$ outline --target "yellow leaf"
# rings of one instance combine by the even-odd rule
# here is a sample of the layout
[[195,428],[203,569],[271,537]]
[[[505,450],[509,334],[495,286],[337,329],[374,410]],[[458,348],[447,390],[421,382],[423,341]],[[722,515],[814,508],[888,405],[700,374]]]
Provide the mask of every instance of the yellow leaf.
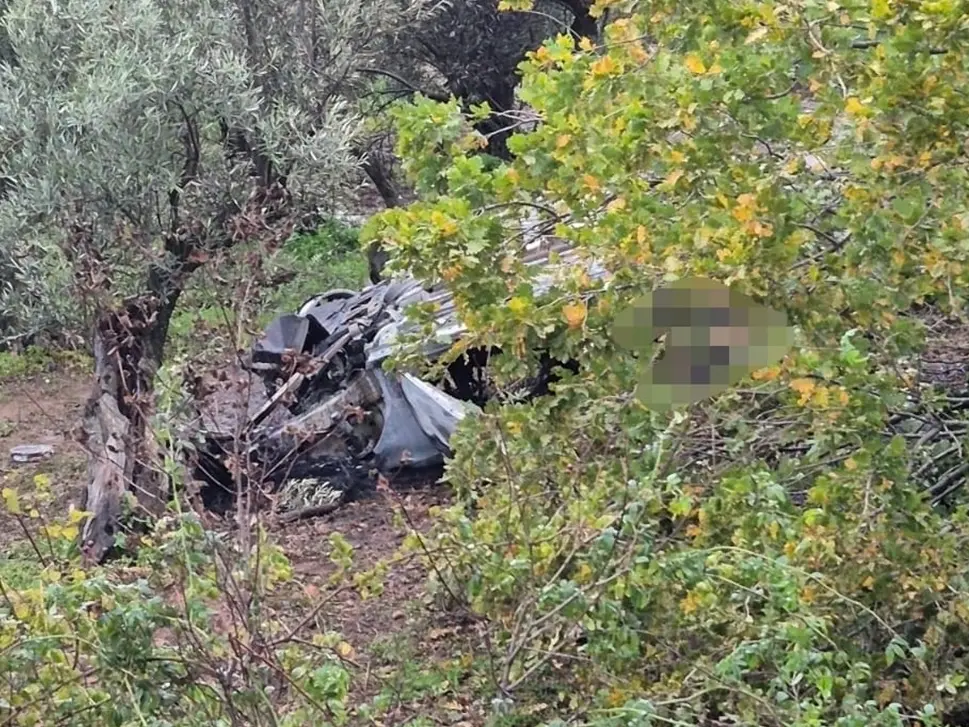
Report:
[[719,63],[715,63],[708,69],[707,74],[710,75],[715,75],[721,73],[723,70]]
[[805,586],[801,591],[800,596],[802,601],[808,604],[812,603],[815,599],[816,595],[816,589],[811,586]]
[[862,102],[856,97],[852,96],[847,99],[845,105],[845,112],[853,116],[864,115],[866,108]]
[[574,579],[577,584],[584,584],[588,582],[592,575],[592,568],[586,563],[582,563],[576,573]]
[[562,309],[564,317],[570,328],[575,329],[581,327],[585,320],[587,312],[586,304],[582,301],[565,305]]
[[592,51],[594,47],[592,42],[590,38],[584,35],[580,40],[578,44],[580,49],[586,52]]
[[740,222],[748,222],[752,220],[757,208],[756,196],[745,192],[737,197],[737,204],[732,213],[733,217]]
[[872,16],[877,19],[884,19],[892,15],[892,11],[890,5],[890,0],[872,0],[871,6],[872,12]]
[[737,196],[737,201],[738,205],[747,208],[754,209],[756,206],[756,198],[753,194],[747,193],[743,193]]
[[512,298],[508,301],[507,306],[511,312],[517,316],[521,315],[528,309],[529,305],[528,300],[519,296],[517,296]]
[[92,515],[88,511],[75,509],[72,503],[69,508],[68,517],[68,522],[71,524],[77,524],[86,517]]
[[664,184],[671,188],[675,187],[676,183],[683,177],[684,173],[683,169],[675,169],[667,175],[664,181]]
[[862,583],[862,587],[868,590],[870,590],[874,587],[875,583],[873,576],[869,575]]
[[812,398],[812,404],[819,409],[823,410],[829,407],[829,388],[821,386],[823,387],[817,387]]
[[609,75],[617,71],[619,67],[615,60],[610,56],[604,56],[591,65],[591,71],[594,76],[604,76]]
[[752,44],[764,38],[769,31],[769,28],[765,26],[760,26],[749,34],[745,40],[745,44]]
[[808,378],[800,378],[792,380],[789,384],[790,388],[800,394],[800,399],[798,403],[801,405],[805,405],[812,395],[816,387],[815,380]]
[[780,372],[779,367],[775,366],[755,370],[751,375],[752,379],[757,380],[763,380],[770,381],[776,379]]
[[625,198],[620,197],[610,202],[607,206],[607,211],[612,212],[616,212],[625,209],[626,203]]
[[690,54],[685,59],[684,63],[688,70],[692,73],[699,75],[706,72],[706,67],[702,60],[695,54]]
[[757,236],[763,238],[770,237],[773,233],[773,229],[772,225],[759,222],[760,221],[754,221],[751,226],[751,231]]
[[683,612],[688,615],[696,611],[700,605],[699,600],[693,592],[690,592],[680,603],[680,607]]
[[639,244],[643,244],[647,241],[648,237],[648,232],[644,225],[639,225],[637,228],[637,234],[636,239]]
[[845,389],[841,388],[838,393],[839,402],[842,406],[846,406],[849,402],[849,397],[848,393]]
[[349,657],[353,652],[353,648],[347,641],[342,641],[337,645],[336,650],[338,654],[343,657]]
[[844,463],[846,469],[850,471],[856,470],[858,466],[856,461],[852,458],[847,458]]
[[749,207],[741,206],[736,206],[731,215],[740,222],[749,222],[753,216],[753,211]]
[[556,142],[556,148],[561,149],[568,145],[572,138],[571,134],[562,134],[557,137]]
[[449,282],[456,280],[463,270],[461,266],[457,264],[455,264],[445,268],[441,274],[444,279]]
[[21,510],[19,502],[19,497],[16,490],[9,488],[3,488],[2,495],[7,511],[13,514],[20,514]]
[[431,215],[430,220],[433,226],[444,236],[450,236],[457,232],[458,228],[457,224],[451,219],[436,209]]
[[593,192],[597,192],[601,187],[600,183],[593,175],[589,174],[585,174],[582,178],[583,182],[588,189]]
[[644,63],[649,59],[649,55],[640,43],[634,43],[627,48],[627,51],[634,61],[641,64]]

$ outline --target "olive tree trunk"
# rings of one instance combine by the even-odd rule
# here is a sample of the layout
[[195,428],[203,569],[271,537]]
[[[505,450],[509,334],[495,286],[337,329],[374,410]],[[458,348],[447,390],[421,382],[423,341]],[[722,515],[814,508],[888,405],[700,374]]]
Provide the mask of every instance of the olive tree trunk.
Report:
[[154,378],[161,364],[170,320],[178,296],[177,292],[163,298],[149,294],[127,302],[121,309],[103,313],[95,324],[93,347],[95,371],[93,391],[84,412],[82,441],[88,451],[88,483],[81,508],[89,513],[80,533],[82,553],[89,561],[100,562],[110,553],[120,529],[126,499],[134,506],[133,518],[140,519],[157,517],[163,512],[169,496],[167,481],[162,472],[158,450],[149,424],[154,404]]

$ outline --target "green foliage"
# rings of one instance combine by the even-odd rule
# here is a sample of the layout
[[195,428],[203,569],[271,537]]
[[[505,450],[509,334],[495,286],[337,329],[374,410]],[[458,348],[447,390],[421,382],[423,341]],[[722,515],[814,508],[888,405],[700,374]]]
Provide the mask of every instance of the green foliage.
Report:
[[[291,581],[292,569],[278,548],[269,544],[262,530],[255,533],[259,545],[248,554],[233,543],[205,531],[195,516],[175,510],[141,541],[137,557],[107,567],[85,568],[76,558],[75,538],[82,513],[73,511],[61,521],[42,524],[38,558],[0,561],[0,670],[4,686],[0,699],[0,715],[8,723],[22,725],[59,723],[96,726],[141,724],[190,726],[243,724],[287,726],[345,723],[349,676],[336,655],[318,646],[339,636],[313,637],[313,643],[297,639],[292,623],[268,607],[267,598]],[[48,483],[38,478],[34,491],[3,490],[6,511],[12,516],[42,519],[35,506],[48,495]]]
[[311,296],[335,288],[357,289],[367,282],[367,268],[365,256],[360,251],[359,230],[331,217],[323,223],[314,233],[295,237],[283,247],[273,262],[274,269],[284,274],[292,274],[292,279],[281,285],[268,296],[261,312],[260,323],[266,323],[272,317],[282,312],[295,310]]
[[[511,710],[527,723],[609,725],[759,724],[780,727],[942,724],[942,714],[966,703],[969,531],[965,506],[936,510],[925,495],[925,440],[896,424],[923,411],[962,421],[942,395],[924,398],[908,367],[924,341],[926,310],[960,315],[969,290],[966,148],[962,134],[969,56],[958,51],[969,39],[964,3],[746,3],[603,2],[615,16],[600,47],[563,35],[547,43],[522,66],[521,98],[542,121],[509,139],[515,160],[490,168],[473,151],[481,143],[456,105],[420,100],[398,112],[399,148],[423,201],[372,219],[361,238],[383,240],[396,266],[424,279],[448,281],[469,335],[450,354],[483,344],[504,349],[494,371],[499,386],[535,369],[539,349],[581,365],[540,402],[497,408],[461,424],[448,474],[460,501],[442,516],[429,545],[439,588],[455,595],[488,624],[494,691],[518,700]],[[695,276],[715,279],[786,315],[795,328],[795,349],[780,365],[760,369],[721,395],[681,412],[649,412],[633,396],[640,363],[609,335],[617,312],[664,283]],[[547,291],[535,290],[535,269],[522,263],[523,244],[542,235],[560,237],[609,273],[596,279],[581,266],[563,266]]]
[[82,352],[66,350],[48,350],[35,346],[29,346],[22,352],[0,352],[0,381],[5,380],[24,378],[56,370],[64,371],[73,368],[82,368],[89,364],[89,357]]
[[[238,3],[203,0],[175,5],[155,0],[86,0],[52,10],[47,5],[13,0],[2,8],[3,28],[16,62],[0,64],[0,120],[5,188],[0,211],[0,269],[13,275],[0,286],[0,328],[31,331],[51,318],[87,322],[92,311],[145,291],[149,271],[198,264],[238,241],[227,225],[253,191],[255,172],[271,181],[270,169],[284,170],[303,211],[325,205],[345,184],[356,166],[350,147],[360,121],[334,93],[365,44],[358,15],[369,4],[350,0],[337,7],[298,9],[288,3]],[[317,23],[327,25],[327,33],[316,34]],[[302,52],[312,39],[313,54]]]
[[342,258],[359,251],[359,231],[335,218],[328,218],[313,233],[296,236],[285,244],[283,249],[296,262],[307,264],[313,264],[324,261]]

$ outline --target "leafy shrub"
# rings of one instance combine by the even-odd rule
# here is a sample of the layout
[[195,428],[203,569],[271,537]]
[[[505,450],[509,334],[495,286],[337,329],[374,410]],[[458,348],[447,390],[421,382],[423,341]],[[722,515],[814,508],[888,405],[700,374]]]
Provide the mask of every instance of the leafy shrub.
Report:
[[325,259],[338,259],[359,253],[359,230],[334,218],[328,218],[311,234],[298,235],[286,243],[283,249],[294,262],[310,263]]
[[[912,361],[925,344],[926,317],[960,313],[969,288],[966,148],[953,130],[966,111],[969,56],[951,50],[969,39],[960,3],[790,4],[644,2],[597,2],[614,13],[602,47],[564,35],[543,45],[523,66],[522,97],[543,123],[508,140],[516,159],[489,170],[472,151],[483,143],[456,105],[420,100],[398,112],[399,150],[424,202],[383,213],[368,224],[362,240],[382,239],[398,268],[450,285],[469,334],[450,354],[481,344],[504,350],[493,371],[499,387],[536,369],[539,349],[581,363],[544,401],[496,408],[462,425],[447,473],[460,501],[443,514],[428,546],[440,591],[466,605],[487,625],[496,697],[512,699],[519,723],[613,725],[759,724],[780,727],[935,724],[965,705],[969,598],[966,506],[948,496],[948,511],[933,506],[965,467],[951,459],[933,478],[934,436],[898,424],[917,416],[956,422],[956,450],[966,429],[956,397],[918,387]],[[609,328],[619,310],[664,282],[690,276],[714,277],[789,315],[798,343],[781,364],[761,370],[713,400],[668,415],[650,411],[633,398],[640,362],[613,342]],[[609,272],[597,281],[578,265],[562,269],[549,290],[538,294],[521,245],[542,235],[558,236]]]
[[328,218],[314,233],[295,237],[282,248],[274,261],[274,269],[283,275],[292,275],[290,279],[271,292],[263,305],[259,323],[264,323],[277,314],[293,311],[310,297],[334,288],[344,288],[357,289],[368,282],[366,260],[359,243],[359,230],[334,218]]
[[32,572],[9,560],[0,567],[0,676],[0,717],[12,724],[130,725],[137,724],[192,726],[241,724],[286,726],[345,723],[349,675],[332,649],[341,642],[337,634],[316,635],[311,642],[299,639],[298,628],[268,606],[267,598],[288,583],[293,576],[285,556],[258,531],[256,546],[247,553],[234,542],[204,530],[194,513],[175,510],[141,541],[137,556],[104,567],[84,568],[76,559],[75,537],[82,513],[74,511],[59,521],[45,523],[39,509],[49,500],[49,484],[41,476],[30,491],[3,490],[8,515],[39,525]]

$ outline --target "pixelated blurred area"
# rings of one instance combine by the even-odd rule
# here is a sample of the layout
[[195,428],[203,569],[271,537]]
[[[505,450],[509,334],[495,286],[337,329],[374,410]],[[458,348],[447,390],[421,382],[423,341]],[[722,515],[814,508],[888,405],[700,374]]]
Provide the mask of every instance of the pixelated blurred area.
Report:
[[663,410],[689,405],[720,393],[753,371],[774,364],[782,358],[793,343],[793,334],[784,314],[758,304],[748,297],[717,281],[703,278],[687,278],[666,286],[638,299],[617,317],[613,331],[614,339],[621,347],[644,353],[644,366],[636,396],[651,409]]

